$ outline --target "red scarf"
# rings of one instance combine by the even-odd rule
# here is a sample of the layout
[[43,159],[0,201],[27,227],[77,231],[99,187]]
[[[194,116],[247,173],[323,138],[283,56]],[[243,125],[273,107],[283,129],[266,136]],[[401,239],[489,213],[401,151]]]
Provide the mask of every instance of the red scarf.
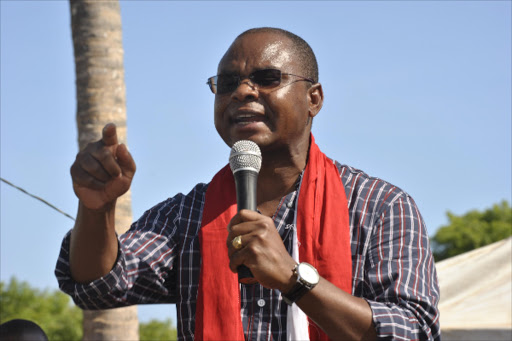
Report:
[[[235,185],[229,164],[215,175],[208,187],[199,238],[202,261],[196,307],[195,340],[245,340],[241,318],[241,308],[239,286],[237,275],[231,272],[228,265],[229,261],[226,244],[228,223],[237,211]],[[347,202],[343,185],[336,165],[320,151],[312,135],[308,161],[300,188],[297,217],[297,238],[299,242],[299,259],[313,265],[322,277],[348,293],[352,292],[352,269]],[[310,320],[309,334],[311,340],[328,340],[327,336]]]

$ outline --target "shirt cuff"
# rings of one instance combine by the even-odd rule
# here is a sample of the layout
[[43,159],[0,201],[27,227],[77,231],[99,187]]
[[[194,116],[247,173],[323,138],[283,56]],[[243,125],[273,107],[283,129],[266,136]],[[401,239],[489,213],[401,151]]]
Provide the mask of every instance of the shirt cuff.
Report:
[[[69,231],[64,238],[62,243],[60,252],[55,271],[59,286],[62,291],[70,295],[78,306],[83,309],[102,309],[114,306],[114,302],[108,303],[112,298],[111,294],[116,291],[121,290],[126,281],[121,280],[124,278],[123,274],[126,267],[126,259],[120,247],[119,238],[118,239],[118,252],[116,261],[111,271],[104,276],[88,283],[78,283],[72,278],[70,270],[69,257],[70,241],[71,231]],[[105,296],[109,296],[107,300],[101,299]]]
[[385,339],[390,340],[402,340],[423,339],[425,338],[420,335],[423,334],[419,327],[419,323],[412,313],[406,309],[392,303],[385,303],[373,301],[365,298],[369,305],[372,311],[372,317],[378,339],[381,340]]

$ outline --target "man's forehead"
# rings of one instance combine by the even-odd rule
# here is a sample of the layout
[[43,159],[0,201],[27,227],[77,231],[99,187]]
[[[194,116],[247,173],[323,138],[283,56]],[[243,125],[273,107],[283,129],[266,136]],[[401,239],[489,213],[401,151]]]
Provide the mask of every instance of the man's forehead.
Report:
[[270,33],[255,33],[245,35],[236,39],[229,48],[219,63],[219,70],[239,66],[240,63],[250,63],[257,67],[279,67],[292,61],[291,42],[286,36]]

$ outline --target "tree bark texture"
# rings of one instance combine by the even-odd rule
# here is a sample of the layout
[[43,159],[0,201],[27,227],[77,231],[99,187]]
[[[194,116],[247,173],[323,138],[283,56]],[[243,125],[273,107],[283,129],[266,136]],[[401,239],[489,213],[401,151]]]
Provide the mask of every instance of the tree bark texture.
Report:
[[[122,31],[119,1],[70,0],[71,21],[75,63],[77,108],[76,116],[78,132],[78,140],[80,151],[89,143],[100,139],[102,130],[107,123],[112,122],[116,124],[119,143],[126,143],[126,106],[123,59]],[[139,340],[139,329],[136,306],[129,307],[99,311],[84,311],[83,336],[84,340]],[[132,221],[130,190],[117,200],[115,221],[116,225],[116,232],[120,235],[128,229]]]

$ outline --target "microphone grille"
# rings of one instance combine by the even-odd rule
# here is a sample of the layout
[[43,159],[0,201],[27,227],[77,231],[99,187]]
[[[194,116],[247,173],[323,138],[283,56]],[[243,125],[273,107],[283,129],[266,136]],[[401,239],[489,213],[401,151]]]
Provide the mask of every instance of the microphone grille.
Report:
[[261,166],[262,158],[260,149],[257,144],[251,141],[247,140],[240,140],[234,144],[231,150],[229,159],[231,171],[234,173],[241,170],[251,170],[259,173]]

